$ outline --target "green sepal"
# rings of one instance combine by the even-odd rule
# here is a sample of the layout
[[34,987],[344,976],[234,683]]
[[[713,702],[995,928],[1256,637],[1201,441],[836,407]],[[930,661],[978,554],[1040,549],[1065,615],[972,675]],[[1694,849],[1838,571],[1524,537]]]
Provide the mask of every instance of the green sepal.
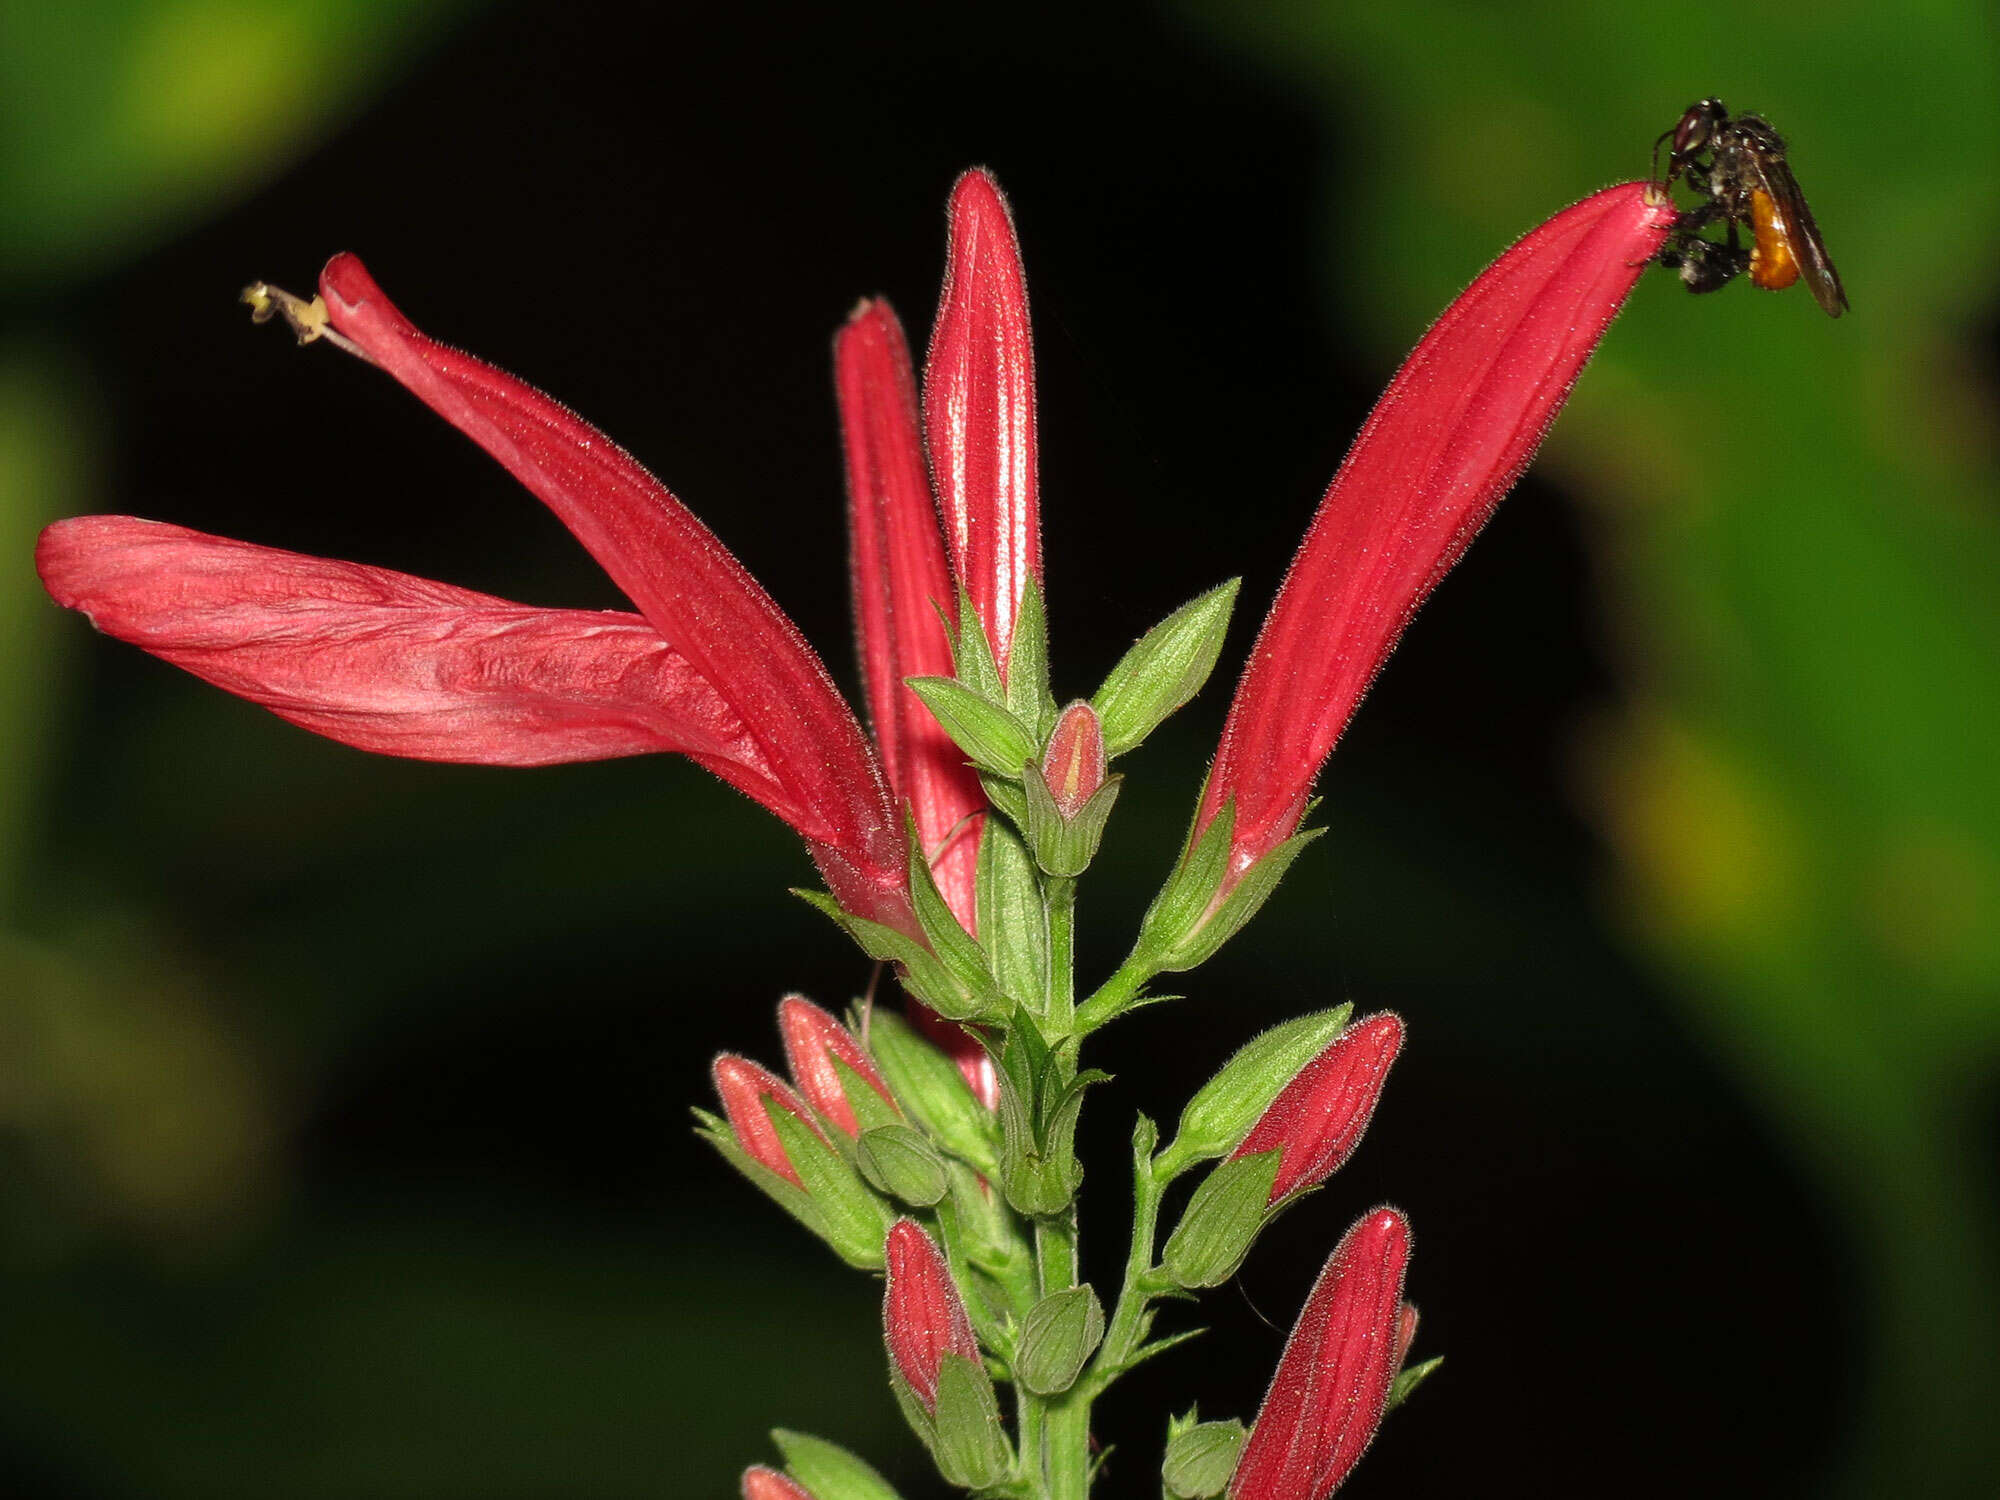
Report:
[[1161,1472],[1164,1492],[1169,1500],[1210,1500],[1224,1492],[1235,1466],[1247,1432],[1241,1420],[1171,1424]]
[[1244,1045],[1193,1097],[1182,1112],[1173,1143],[1156,1164],[1156,1171],[1169,1180],[1196,1162],[1220,1157],[1235,1149],[1285,1086],[1343,1032],[1353,1008],[1351,1003],[1294,1019],[1262,1033]]
[[895,1104],[884,1098],[874,1085],[836,1054],[830,1058],[844,1095],[853,1111],[858,1129],[862,1133],[874,1128],[905,1123],[902,1115]]
[[1295,834],[1273,848],[1248,869],[1219,904],[1214,903],[1228,863],[1229,832],[1233,822],[1233,807],[1227,804],[1191,849],[1143,919],[1139,944],[1157,971],[1183,971],[1205,962],[1262,907],[1300,852],[1325,831],[1318,829]]
[[1027,728],[1037,744],[1047,738],[1057,712],[1050,690],[1046,613],[1039,585],[1031,573],[1024,587],[1010,645],[1005,676],[1005,704],[1017,720]]
[[1091,1286],[1081,1285],[1051,1293],[1037,1302],[1024,1319],[1015,1352],[1014,1369],[1015,1381],[1036,1396],[1055,1396],[1069,1390],[1104,1336],[1105,1320],[1101,1303]]
[[952,1019],[971,1019],[979,1012],[956,978],[923,943],[895,929],[848,913],[827,893],[793,887],[792,893],[830,918],[846,932],[868,956],[879,962],[896,964],[903,987],[940,1014]]
[[936,1411],[933,1419],[934,1455],[939,1471],[946,1481],[962,1488],[978,1490],[1001,1482],[1012,1467],[1013,1457],[1003,1431],[993,1385],[981,1363],[959,1354],[943,1354],[938,1374]]
[[895,1012],[877,1006],[863,1025],[851,1028],[866,1039],[869,1052],[902,1107],[942,1150],[964,1161],[989,1178],[998,1173],[999,1157],[996,1115],[979,1102],[953,1059]]
[[768,1095],[763,1101],[765,1111],[794,1170],[822,1218],[822,1237],[846,1263],[864,1270],[880,1270],[883,1265],[883,1241],[897,1214],[881,1197],[869,1189],[846,1159],[811,1127]]
[[1407,1366],[1397,1374],[1391,1386],[1385,1402],[1385,1414],[1401,1405],[1423,1383],[1443,1364],[1444,1356],[1435,1356],[1417,1364]]
[[1013,780],[980,772],[979,777],[982,788],[988,800],[1017,830],[1025,826],[1027,814],[1025,794],[1019,782],[1018,768]]
[[741,1148],[726,1120],[696,1107],[692,1112],[697,1120],[696,1134],[716,1149],[731,1166],[816,1237],[827,1241],[828,1233],[824,1216],[805,1190],[759,1163]]
[[1005,777],[1018,777],[1022,763],[1034,757],[1037,742],[1032,732],[1011,711],[952,678],[933,676],[914,676],[904,680],[967,758],[981,771]]
[[1065,818],[1048,787],[1040,767],[1032,762],[1023,768],[1022,785],[1025,802],[1025,834],[1039,868],[1053,877],[1072,878],[1084,872],[1096,854],[1107,821],[1124,778],[1111,774],[1071,818]]
[[956,602],[956,623],[946,622],[953,658],[953,674],[958,681],[979,696],[997,705],[1005,703],[1004,685],[986,632],[967,590],[960,587]]
[[945,1163],[923,1134],[906,1124],[891,1123],[864,1130],[856,1142],[855,1165],[862,1178],[877,1191],[915,1208],[933,1207],[946,1196],[949,1186]]
[[900,1500],[900,1496],[876,1470],[859,1457],[836,1444],[811,1435],[777,1428],[770,1435],[784,1457],[786,1473],[818,1500]]
[[1084,1172],[1074,1153],[1074,1132],[1084,1090],[1110,1076],[1096,1069],[1081,1073],[1055,1089],[1060,1064],[1023,1007],[1017,1009],[996,1059],[1001,1090],[1000,1111],[1002,1127],[1001,1185],[1008,1203],[1023,1215],[1046,1216],[1060,1212],[1071,1201]]
[[1221,1163],[1197,1188],[1165,1248],[1161,1265],[1180,1287],[1191,1289],[1220,1285],[1236,1272],[1266,1220],[1269,1198],[1281,1155],[1277,1148]]
[[984,947],[958,922],[936,885],[913,817],[906,812],[906,835],[909,851],[908,870],[913,910],[938,965],[957,988],[958,1007],[933,1007],[954,1018],[996,1017],[1008,1008],[991,970]]
[[981,836],[977,872],[978,925],[1000,989],[1021,1002],[1037,1015],[1045,1014],[1049,990],[1049,936],[1045,901],[1033,860],[1017,832],[1000,819],[988,818]]
[[1113,669],[1091,701],[1102,723],[1107,757],[1114,757],[1135,748],[1167,717],[1192,698],[1205,683],[1219,656],[1240,582],[1234,578],[1180,607],[1138,641]]

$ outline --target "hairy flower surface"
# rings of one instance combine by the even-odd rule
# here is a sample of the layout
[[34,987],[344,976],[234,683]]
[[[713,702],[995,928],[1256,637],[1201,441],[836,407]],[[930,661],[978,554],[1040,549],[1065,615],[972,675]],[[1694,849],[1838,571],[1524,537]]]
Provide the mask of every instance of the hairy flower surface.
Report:
[[1226,803],[1235,802],[1229,881],[1234,880],[1298,828],[1313,781],[1414,612],[1460,556],[1532,457],[1602,335],[1673,223],[1675,210],[1647,184],[1629,183],[1602,191],[1558,214],[1511,247],[1451,304],[1402,366],[1378,402],[1323,498],[1262,628],[1235,694],[1195,824],[1204,830]]
[[1410,1248],[1408,1221],[1393,1208],[1378,1208],[1359,1220],[1341,1240],[1318,1278],[1290,1335],[1257,1418],[1226,1491],[1230,1500],[1324,1500],[1347,1476],[1369,1444],[1382,1417],[1398,1358],[1401,1295]]
[[798,1172],[793,1165],[767,1112],[765,1101],[769,1098],[824,1140],[824,1135],[804,1101],[790,1086],[754,1061],[732,1054],[719,1055],[711,1066],[711,1077],[736,1142],[752,1160],[796,1186],[803,1186]]
[[1277,1095],[1232,1154],[1232,1159],[1279,1148],[1279,1162],[1268,1200],[1272,1205],[1302,1190],[1320,1185],[1344,1164],[1357,1147],[1376,1108],[1389,1071],[1405,1040],[1403,1022],[1394,1013],[1383,1013],[1355,1022],[1310,1062]]
[[860,1128],[837,1064],[844,1065],[894,1110],[895,1102],[888,1087],[852,1035],[832,1015],[796,994],[779,1002],[779,1025],[789,1071],[796,1088],[814,1108],[848,1136],[857,1136]]
[[935,1411],[940,1367],[947,1354],[978,1361],[978,1346],[963,1302],[944,1258],[932,1238],[913,1220],[900,1219],[890,1228],[885,1245],[886,1275],[883,1310],[885,1341],[895,1372],[926,1411]]

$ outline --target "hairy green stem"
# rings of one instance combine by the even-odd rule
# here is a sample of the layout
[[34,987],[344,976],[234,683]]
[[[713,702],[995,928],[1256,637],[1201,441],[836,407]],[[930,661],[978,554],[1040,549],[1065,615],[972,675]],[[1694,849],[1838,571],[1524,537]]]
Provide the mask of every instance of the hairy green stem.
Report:
[[1142,1119],[1133,1141],[1134,1217],[1123,1282],[1102,1345],[1076,1390],[1092,1400],[1113,1382],[1144,1341],[1147,1311],[1155,1291],[1152,1282],[1154,1246],[1161,1200],[1172,1177],[1158,1172],[1150,1155],[1158,1136],[1150,1121]]
[[1149,954],[1136,947],[1114,973],[1075,1010],[1074,1032],[1080,1039],[1106,1024],[1131,1005],[1146,985],[1159,971]]

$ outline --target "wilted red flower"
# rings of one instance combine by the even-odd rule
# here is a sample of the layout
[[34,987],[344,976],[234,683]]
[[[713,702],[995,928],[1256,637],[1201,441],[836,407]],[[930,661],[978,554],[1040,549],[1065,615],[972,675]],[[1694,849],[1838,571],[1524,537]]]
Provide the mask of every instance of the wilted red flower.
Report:
[[1279,1148],[1279,1163],[1268,1201],[1273,1204],[1300,1191],[1320,1185],[1344,1164],[1358,1144],[1378,1104],[1386,1077],[1404,1041],[1404,1025],[1395,1013],[1381,1013],[1351,1025],[1285,1085],[1232,1154],[1232,1159]]
[[749,1059],[727,1053],[717,1056],[711,1067],[712,1080],[737,1144],[752,1160],[796,1186],[803,1186],[766,1111],[765,1099],[771,1099],[824,1140],[824,1134],[801,1097],[781,1079]]
[[830,1014],[798,995],[786,996],[779,1004],[779,1025],[791,1077],[801,1094],[817,1111],[850,1137],[859,1135],[859,1124],[835,1062],[846,1065],[893,1108],[895,1102],[885,1081],[848,1030]]
[[741,1480],[741,1500],[816,1500],[810,1491],[783,1473],[764,1466],[752,1466],[743,1473]]
[[1349,1230],[1326,1263],[1290,1335],[1254,1425],[1226,1491],[1229,1500],[1322,1500],[1343,1482],[1369,1444],[1380,1421],[1396,1370],[1402,1287],[1410,1248],[1409,1226],[1400,1211],[1384,1207],[1370,1212]]
[[1198,833],[1232,800],[1236,809],[1227,887],[1297,829],[1314,778],[1414,612],[1464,550],[1534,453],[1594,348],[1674,221],[1675,208],[1644,182],[1606,189],[1557,215],[1516,243],[1455,300],[1412,353],[1378,402],[1321,502],[1258,637],[1232,703],[1196,820]]
[[883,1310],[885,1341],[894,1370],[926,1412],[935,1412],[940,1368],[946,1354],[978,1361],[978,1345],[962,1301],[946,1261],[931,1237],[913,1220],[899,1219],[889,1230],[885,1244],[886,1276]]

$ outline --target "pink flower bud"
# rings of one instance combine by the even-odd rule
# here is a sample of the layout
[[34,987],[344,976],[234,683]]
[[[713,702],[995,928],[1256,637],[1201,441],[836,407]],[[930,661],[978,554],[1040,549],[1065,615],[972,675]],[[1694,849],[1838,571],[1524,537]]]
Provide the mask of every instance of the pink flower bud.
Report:
[[940,1366],[945,1355],[954,1354],[978,1361],[978,1346],[963,1303],[945,1259],[930,1236],[914,1220],[899,1219],[888,1232],[885,1246],[886,1278],[883,1313],[885,1338],[893,1369],[926,1412],[935,1413]]
[[741,1480],[741,1500],[814,1500],[812,1493],[785,1474],[764,1466],[753,1466],[745,1470]]
[[956,579],[969,595],[1004,677],[1026,581],[1041,576],[1033,358],[1025,283],[1011,213],[993,177],[977,168],[962,175],[953,189],[949,210],[949,255],[925,376],[923,405],[929,454]]
[[1607,189],[1563,211],[1511,247],[1448,308],[1403,365],[1378,403],[1326,492],[1261,631],[1235,695],[1195,823],[1200,833],[1232,799],[1236,805],[1228,885],[1296,830],[1316,775],[1416,609],[1460,556],[1531,458],[1599,340],[1674,222],[1675,208],[1645,182]]
[[1105,781],[1107,764],[1102,726],[1090,703],[1078,700],[1063,710],[1052,732],[1040,766],[1044,780],[1064,819],[1072,819]]
[[1279,1093],[1232,1154],[1232,1159],[1277,1148],[1282,1150],[1269,1201],[1274,1204],[1295,1193],[1321,1184],[1344,1164],[1358,1144],[1377,1106],[1389,1069],[1402,1049],[1404,1025],[1395,1013],[1382,1013],[1353,1024],[1311,1061]]
[[1410,1229],[1401,1212],[1386,1207],[1374,1210],[1351,1227],[1323,1268],[1294,1327],[1226,1492],[1228,1500],[1323,1500],[1343,1482],[1369,1444],[1380,1421],[1394,1376],[1403,1283],[1410,1247]]
[[803,1186],[766,1111],[764,1100],[770,1098],[824,1139],[824,1135],[804,1102],[787,1084],[756,1063],[734,1054],[721,1054],[712,1063],[711,1076],[738,1147],[759,1164],[797,1186]]
[[894,1109],[894,1097],[850,1032],[830,1014],[798,995],[783,998],[779,1007],[779,1025],[791,1078],[810,1105],[849,1136],[858,1136],[860,1127],[849,1100],[835,1060],[855,1072]]
[[1406,1302],[1401,1305],[1398,1317],[1393,1365],[1395,1371],[1400,1373],[1405,1364],[1419,1327],[1419,1312],[1414,1304]]

